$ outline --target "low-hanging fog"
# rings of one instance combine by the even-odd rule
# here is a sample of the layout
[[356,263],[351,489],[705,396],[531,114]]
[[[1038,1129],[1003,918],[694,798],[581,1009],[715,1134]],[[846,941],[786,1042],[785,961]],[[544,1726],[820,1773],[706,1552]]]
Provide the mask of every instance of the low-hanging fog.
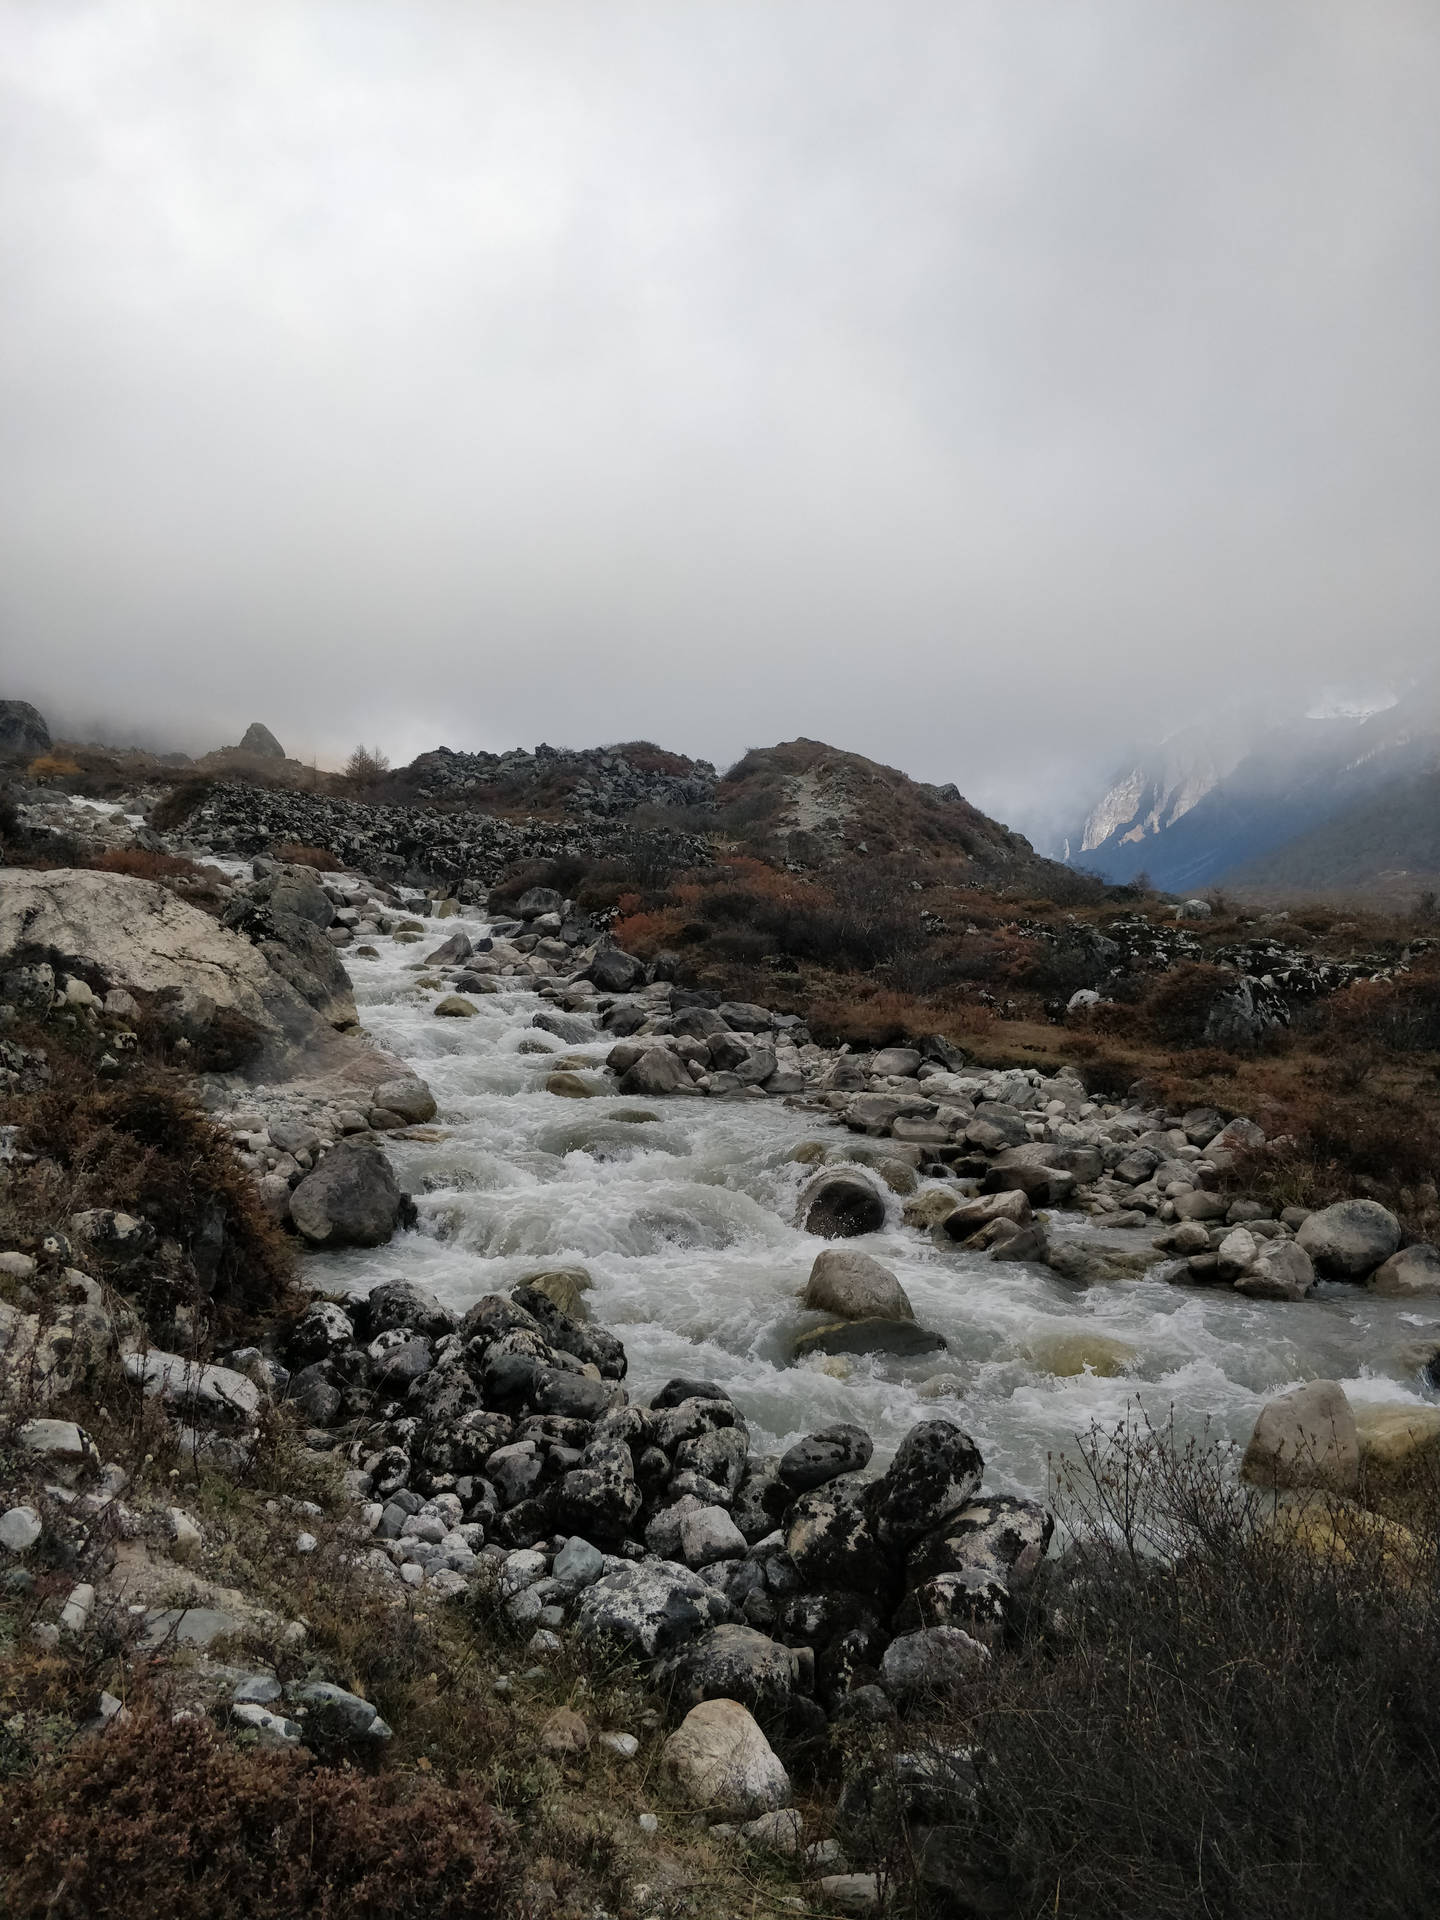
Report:
[[642,736],[724,763],[746,747],[805,732],[944,781],[1021,826],[1039,827],[1133,749],[1214,707],[1306,703],[1336,687],[1397,688],[1436,657],[1440,565],[1440,17],[1428,0],[870,0],[525,0],[244,0],[0,0],[0,420],[0,696],[33,698],[64,733],[206,750],[262,718],[293,753],[333,761],[362,736],[403,759],[430,745],[583,744]]

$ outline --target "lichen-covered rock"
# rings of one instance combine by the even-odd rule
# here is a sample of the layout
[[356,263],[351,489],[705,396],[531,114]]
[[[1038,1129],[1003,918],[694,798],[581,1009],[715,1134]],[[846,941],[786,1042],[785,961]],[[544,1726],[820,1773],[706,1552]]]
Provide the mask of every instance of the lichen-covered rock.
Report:
[[1037,1503],[1016,1496],[1000,1495],[977,1498],[912,1547],[907,1563],[907,1577],[913,1586],[942,1573],[972,1570],[1001,1580],[1012,1595],[1022,1595],[1031,1586],[1047,1551],[1053,1532],[1053,1516]]
[[805,1492],[844,1474],[860,1472],[868,1465],[873,1453],[873,1441],[863,1429],[847,1423],[839,1423],[809,1435],[792,1445],[780,1459],[778,1476],[793,1493]]
[[814,1590],[833,1588],[875,1595],[885,1595],[896,1584],[896,1572],[881,1541],[870,1496],[873,1484],[852,1475],[837,1478],[800,1496],[788,1510],[785,1519],[785,1545],[802,1587]]
[[442,1306],[434,1294],[412,1282],[403,1279],[382,1282],[370,1290],[365,1305],[367,1327],[371,1338],[393,1329],[408,1329],[438,1340],[455,1330],[455,1316]]
[[576,1608],[575,1630],[584,1640],[608,1639],[635,1656],[647,1659],[675,1650],[711,1626],[728,1622],[733,1614],[724,1596],[688,1568],[663,1560],[624,1567],[598,1581],[583,1593]]
[[888,1471],[875,1485],[871,1498],[878,1537],[886,1544],[906,1548],[967,1506],[979,1490],[984,1461],[973,1440],[955,1423],[938,1418],[915,1426],[902,1442]]
[[661,1687],[670,1689],[677,1706],[685,1710],[706,1699],[722,1698],[740,1701],[764,1722],[783,1714],[800,1684],[800,1660],[794,1651],[748,1626],[729,1624],[708,1630],[657,1668],[654,1678]]
[[880,1663],[883,1686],[897,1699],[911,1703],[921,1696],[944,1696],[965,1683],[983,1667],[989,1656],[986,1648],[961,1628],[939,1625],[902,1635],[891,1642]]

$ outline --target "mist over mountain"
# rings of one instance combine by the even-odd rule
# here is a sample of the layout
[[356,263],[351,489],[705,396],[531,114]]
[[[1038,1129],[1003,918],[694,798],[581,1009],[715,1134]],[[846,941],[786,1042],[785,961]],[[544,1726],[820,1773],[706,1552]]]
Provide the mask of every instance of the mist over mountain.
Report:
[[1428,777],[1440,764],[1440,677],[1432,676],[1382,701],[1331,697],[1279,720],[1232,710],[1212,721],[1201,721],[1160,742],[1106,790],[1058,851],[1073,864],[1117,883],[1145,875],[1162,889],[1191,890],[1217,884],[1342,891],[1392,885],[1436,870]]

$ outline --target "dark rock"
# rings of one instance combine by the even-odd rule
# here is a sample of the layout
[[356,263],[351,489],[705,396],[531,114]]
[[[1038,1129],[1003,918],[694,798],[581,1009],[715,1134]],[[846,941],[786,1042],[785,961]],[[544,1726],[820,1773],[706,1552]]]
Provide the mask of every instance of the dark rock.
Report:
[[2,700],[0,704],[0,753],[32,757],[50,752],[52,742],[47,723],[36,707],[23,700]]
[[657,1685],[670,1691],[674,1710],[682,1714],[706,1698],[740,1700],[762,1724],[783,1717],[800,1683],[800,1663],[795,1652],[748,1626],[728,1624],[709,1629],[659,1666],[654,1676]]
[[642,961],[613,947],[598,952],[586,975],[601,992],[615,994],[632,992],[645,983],[645,967]]
[[836,1321],[797,1335],[794,1344],[794,1356],[798,1359],[810,1353],[843,1354],[885,1353],[903,1358],[945,1350],[946,1342],[942,1337],[911,1322],[882,1318]]
[[895,1572],[873,1517],[869,1484],[852,1475],[839,1478],[800,1496],[787,1511],[784,1524],[785,1546],[803,1587],[817,1591],[835,1588],[878,1596],[886,1594],[897,1584]]
[[386,1155],[377,1147],[346,1142],[333,1147],[316,1170],[300,1181],[290,1195],[291,1218],[302,1235],[313,1244],[334,1247],[352,1246],[373,1247],[388,1242],[402,1214],[402,1196]]
[[365,1306],[367,1330],[372,1338],[389,1330],[402,1328],[424,1334],[433,1339],[439,1339],[455,1331],[455,1317],[439,1303],[433,1293],[404,1279],[383,1282],[372,1288],[366,1299]]
[[779,1462],[778,1475],[788,1488],[798,1493],[820,1486],[839,1476],[860,1471],[870,1463],[874,1443],[861,1427],[840,1423],[807,1436],[787,1450]]
[[689,1400],[715,1400],[730,1403],[730,1394],[717,1383],[680,1377],[676,1377],[665,1384],[653,1397],[650,1404],[652,1412],[672,1409]]
[[984,1461],[973,1440],[952,1422],[938,1419],[916,1425],[902,1442],[889,1469],[873,1487],[872,1499],[877,1536],[889,1546],[907,1547],[971,1503],[980,1485]]
[[836,1172],[823,1174],[807,1185],[800,1198],[799,1219],[805,1231],[826,1238],[848,1238],[880,1230],[885,1224],[886,1204],[878,1189],[862,1175]]
[[1053,1516],[1037,1503],[1014,1496],[1000,1495],[979,1498],[964,1506],[935,1531],[915,1542],[907,1562],[907,1577],[915,1587],[937,1575],[949,1572],[975,1571],[1001,1580],[1013,1596],[1024,1594],[1033,1583],[1053,1534]]

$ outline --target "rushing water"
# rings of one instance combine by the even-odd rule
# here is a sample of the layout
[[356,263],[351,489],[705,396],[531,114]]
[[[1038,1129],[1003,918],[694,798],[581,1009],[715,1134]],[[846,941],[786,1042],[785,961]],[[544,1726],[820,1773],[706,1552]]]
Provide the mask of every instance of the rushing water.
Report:
[[[809,1171],[787,1157],[803,1139],[847,1140],[824,1118],[773,1101],[566,1099],[542,1090],[557,1055],[601,1066],[612,1040],[571,1047],[530,1026],[544,999],[520,986],[476,999],[476,1017],[440,1020],[431,1012],[441,993],[417,983],[419,947],[377,937],[378,959],[346,954],[363,1020],[371,1033],[430,1083],[441,1111],[427,1138],[395,1138],[391,1157],[419,1203],[419,1225],[380,1250],[323,1256],[316,1283],[363,1292],[385,1277],[408,1276],[457,1309],[543,1265],[583,1264],[593,1275],[592,1314],[625,1340],[632,1390],[642,1398],[676,1373],[719,1380],[745,1409],[758,1448],[782,1446],[819,1426],[847,1419],[872,1433],[881,1463],[915,1420],[939,1413],[962,1421],[983,1447],[991,1487],[1043,1493],[1049,1454],[1074,1451],[1076,1433],[1114,1424],[1138,1403],[1151,1418],[1244,1441],[1265,1398],[1304,1378],[1338,1377],[1355,1400],[1432,1400],[1411,1347],[1440,1328],[1440,1302],[1394,1302],[1332,1284],[1306,1303],[1253,1302],[1224,1289],[1185,1289],[1156,1276],[1077,1289],[1047,1269],[943,1249],[901,1223],[898,1199],[884,1230],[852,1242],[898,1272],[921,1324],[944,1335],[949,1351],[917,1359],[869,1358],[787,1365],[791,1339],[818,1319],[796,1303],[821,1242],[793,1225],[797,1191]],[[1120,1374],[1056,1373],[1077,1336],[1120,1341],[1130,1353]],[[460,928],[477,937],[484,922],[452,919],[432,923],[435,942]],[[1055,1216],[1060,1231],[1090,1232],[1078,1216]]]

